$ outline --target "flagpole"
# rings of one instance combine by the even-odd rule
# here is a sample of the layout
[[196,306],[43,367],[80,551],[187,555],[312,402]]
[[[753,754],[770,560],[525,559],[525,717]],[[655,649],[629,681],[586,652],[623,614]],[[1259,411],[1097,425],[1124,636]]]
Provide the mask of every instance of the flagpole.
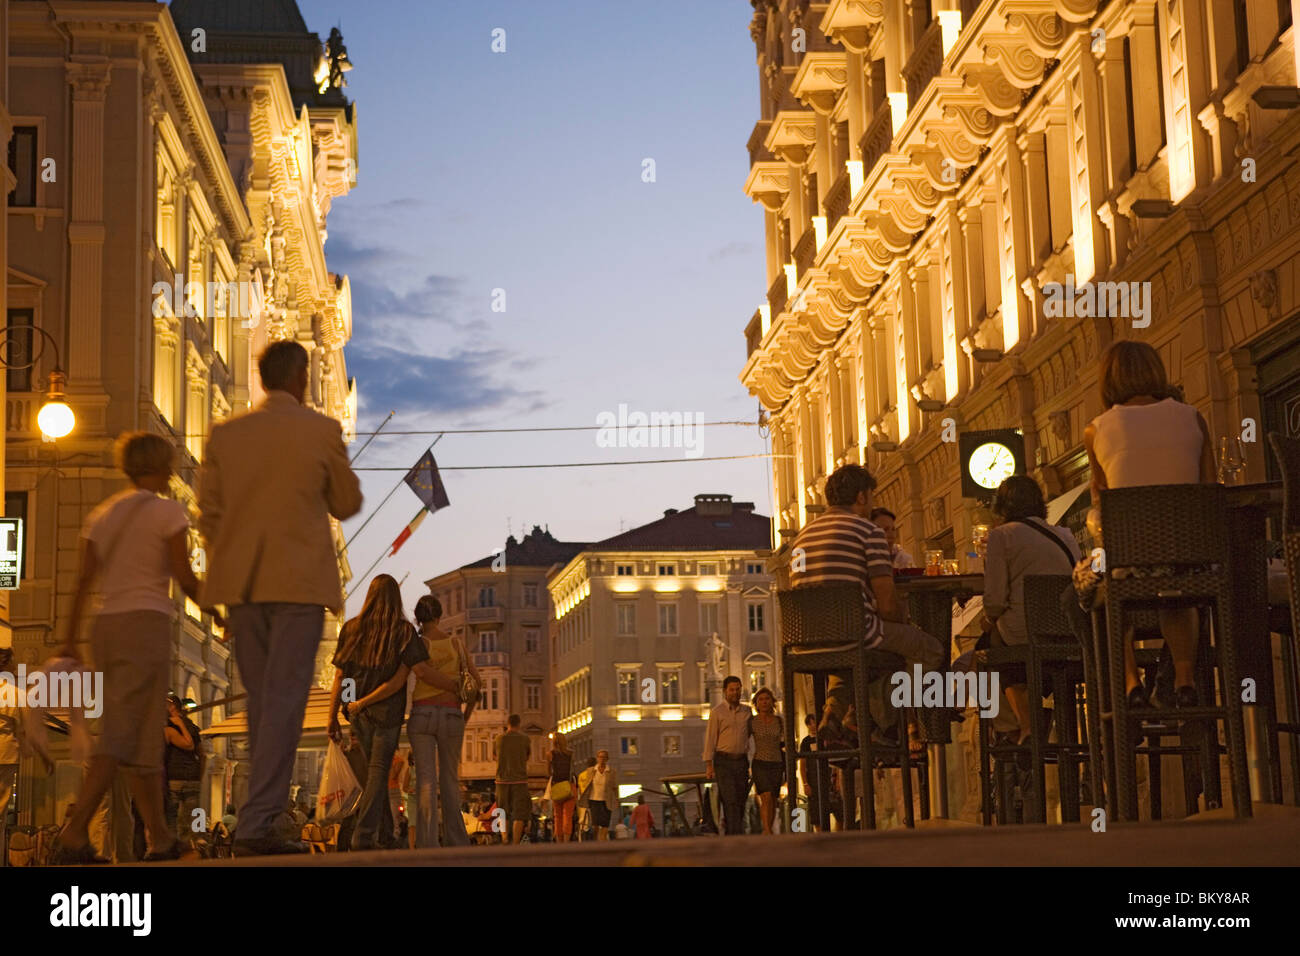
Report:
[[[405,482],[406,478],[405,473],[379,504],[345,542],[340,550],[336,553],[336,558],[341,557],[344,552],[360,533],[379,512],[387,502]],[[432,449],[444,434],[439,434],[427,451]]]
[[[345,601],[353,595],[358,589],[361,582],[367,579],[370,574],[385,557],[392,557],[395,553],[395,549],[390,544],[390,551],[386,553],[382,553],[372,564],[360,578],[357,578],[357,585],[345,595]],[[417,515],[417,519],[427,511],[427,508],[422,508]]]
[[363,445],[350,460],[350,464],[354,463],[361,455],[378,434],[387,424],[395,414],[395,410],[391,410],[388,415]]

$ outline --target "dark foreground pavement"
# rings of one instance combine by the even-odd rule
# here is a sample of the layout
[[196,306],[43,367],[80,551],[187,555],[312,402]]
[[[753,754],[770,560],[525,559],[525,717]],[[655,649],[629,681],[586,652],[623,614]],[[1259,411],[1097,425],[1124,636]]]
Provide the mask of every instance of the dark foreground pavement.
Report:
[[1087,825],[982,827],[946,821],[931,821],[911,830],[718,838],[708,837],[572,844],[533,844],[432,850],[355,852],[192,862],[205,868],[237,866],[393,866],[738,866],[1129,866],[1152,867],[1246,866],[1300,866],[1300,808],[1256,805],[1254,819],[1237,822],[1220,810],[1186,820],[1112,825],[1104,832],[1093,832]]

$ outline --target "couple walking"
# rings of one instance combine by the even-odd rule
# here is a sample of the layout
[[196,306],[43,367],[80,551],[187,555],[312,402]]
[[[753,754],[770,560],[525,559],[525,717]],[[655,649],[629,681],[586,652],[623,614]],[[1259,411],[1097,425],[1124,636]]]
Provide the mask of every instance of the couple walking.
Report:
[[468,672],[475,687],[482,681],[462,641],[438,629],[442,606],[432,594],[421,597],[414,610],[418,629],[405,618],[398,581],[384,573],[372,581],[360,614],[344,623],[333,662],[336,668],[330,703],[329,737],[337,742],[341,736],[339,711],[348,719],[367,759],[367,771],[350,848],[362,850],[388,846],[395,830],[387,783],[406,713],[408,677],[416,675],[407,732],[414,755],[417,794],[416,847],[438,847],[438,800],[441,796],[446,845],[467,846],[470,842],[459,809],[458,765],[466,724],[478,698],[461,701],[462,671]]
[[258,363],[266,400],[254,410],[214,427],[202,463],[198,526],[206,541],[208,574],[200,589],[189,564],[189,519],[182,504],[160,496],[168,489],[175,457],[171,443],[157,434],[133,433],[119,439],[118,460],[134,486],[104,502],[89,515],[82,537],[81,569],[62,656],[73,657],[83,608],[97,580],[102,599],[95,616],[91,641],[95,667],[106,674],[102,729],[73,814],[56,841],[56,860],[94,863],[87,830],[90,816],[118,769],[124,770],[144,816],[152,858],[175,858],[180,846],[164,823],[162,790],[163,738],[157,729],[165,723],[174,608],[169,589],[172,578],[206,610],[225,605],[239,673],[247,693],[251,768],[247,798],[240,810],[234,853],[241,856],[302,852],[302,845],[276,837],[275,822],[286,804],[326,610],[341,612],[344,602],[330,517],[343,520],[359,512],[363,498],[336,421],[302,405],[309,381],[309,355],[299,343],[284,340],[268,346]]

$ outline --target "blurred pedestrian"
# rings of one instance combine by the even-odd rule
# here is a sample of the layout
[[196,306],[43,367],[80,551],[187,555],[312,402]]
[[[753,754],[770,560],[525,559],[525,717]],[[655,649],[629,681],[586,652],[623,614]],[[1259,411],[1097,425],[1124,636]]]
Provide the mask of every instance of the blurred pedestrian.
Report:
[[581,842],[586,841],[594,837],[593,816],[590,803],[591,790],[595,772],[596,757],[588,757],[585,763],[584,768],[578,775],[578,798],[576,808],[575,824],[577,839]]
[[207,603],[228,605],[236,661],[248,696],[251,760],[248,796],[240,812],[240,831],[234,847],[237,856],[307,851],[301,841],[280,842],[272,832],[288,793],[327,608],[340,613],[344,605],[332,518],[343,520],[359,512],[362,502],[359,480],[350,467],[339,422],[303,406],[309,379],[309,355],[302,345],[286,339],[268,346],[257,363],[266,400],[252,411],[214,426],[206,447],[201,473],[200,526],[208,548],[208,572],[203,588]]
[[754,744],[752,767],[754,790],[759,808],[762,832],[771,835],[774,821],[777,798],[784,778],[784,728],[782,719],[775,713],[775,699],[771,690],[764,686],[754,695],[753,702],[758,712],[751,718],[751,734]]
[[170,693],[166,696],[167,722],[164,729],[165,745],[165,773],[167,784],[167,821],[184,847],[191,838],[194,809],[200,806],[202,777],[204,764],[199,729],[188,716],[178,695]]
[[496,794],[497,804],[505,808],[508,822],[507,838],[505,842],[517,844],[521,841],[532,815],[531,796],[528,786],[527,762],[531,747],[531,739],[520,731],[521,717],[517,714],[512,714],[508,717],[506,733],[496,739],[497,764],[496,781]]
[[147,831],[149,850],[144,859],[175,859],[181,848],[165,818],[163,800],[164,737],[158,731],[165,723],[175,607],[169,587],[174,578],[188,598],[199,600],[198,582],[190,566],[189,521],[184,505],[161,496],[170,486],[175,450],[168,440],[154,433],[138,432],[120,435],[116,448],[117,463],[133,486],[105,500],[88,515],[82,535],[80,570],[69,616],[64,645],[58,657],[74,658],[86,601],[98,580],[99,599],[90,641],[94,668],[103,673],[104,703],[92,758],[77,797],[75,811],[55,841],[53,859],[63,864],[101,861],[90,848],[88,826],[119,766],[128,771],[133,800]]
[[632,812],[631,821],[635,828],[635,835],[637,839],[650,839],[653,835],[653,811],[645,801],[644,792],[637,795],[637,805]]
[[572,838],[574,814],[578,792],[576,776],[573,771],[573,758],[568,749],[565,734],[557,731],[553,736],[553,745],[549,758],[549,774],[554,821],[555,838],[559,843],[567,842]]

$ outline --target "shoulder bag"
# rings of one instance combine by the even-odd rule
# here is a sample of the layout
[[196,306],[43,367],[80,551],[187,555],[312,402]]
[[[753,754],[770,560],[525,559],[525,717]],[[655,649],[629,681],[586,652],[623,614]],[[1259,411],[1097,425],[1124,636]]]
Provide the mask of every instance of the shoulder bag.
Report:
[[478,699],[481,690],[479,681],[474,678],[472,673],[469,669],[462,643],[459,638],[453,637],[459,664],[459,681],[458,696],[462,704],[467,704]]

